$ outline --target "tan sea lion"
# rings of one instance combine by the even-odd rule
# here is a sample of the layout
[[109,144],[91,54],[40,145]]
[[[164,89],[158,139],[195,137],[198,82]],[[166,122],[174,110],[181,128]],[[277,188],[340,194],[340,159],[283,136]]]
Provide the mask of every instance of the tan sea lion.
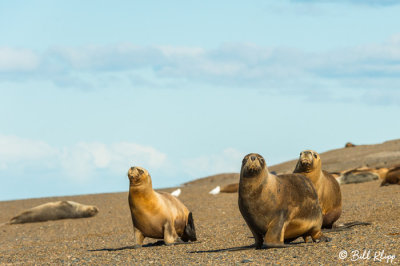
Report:
[[131,167],[128,172],[130,184],[128,200],[130,208],[133,225],[135,241],[135,247],[141,246],[145,237],[159,239],[163,239],[166,245],[174,243],[178,236],[185,242],[189,241],[196,241],[197,239],[192,215],[181,201],[169,193],[163,192],[157,192],[153,190],[152,183],[150,175],[146,169],[139,167]]
[[238,192],[239,184],[240,183],[232,183],[227,185],[222,188],[221,188],[220,192],[223,193],[234,193]]
[[390,169],[385,167],[378,167],[380,168],[376,168],[375,167],[374,172],[378,174],[380,179],[383,180],[386,178],[387,174],[388,173]]
[[386,186],[392,184],[396,184],[400,185],[400,165],[389,170],[386,175],[384,179],[381,184],[381,186]]
[[339,219],[342,210],[341,195],[340,185],[334,177],[321,168],[321,160],[319,154],[316,152],[311,150],[307,150],[300,153],[300,157],[293,173],[298,173],[304,175],[311,180],[316,189],[323,216],[323,223],[322,228],[332,228],[334,222]]
[[255,248],[285,247],[284,241],[291,241],[302,235],[305,241],[309,235],[314,242],[326,241],[330,241],[330,238],[325,237],[321,231],[321,227],[323,219],[321,209],[318,203],[318,197],[314,187],[309,179],[302,175],[298,174],[292,174],[274,175],[269,173],[264,159],[261,155],[254,153],[245,156],[242,163],[239,186],[239,193],[238,202],[240,211],[251,231],[255,239]]
[[31,208],[12,218],[9,222],[9,224],[15,224],[35,222],[39,222],[51,220],[65,219],[70,218],[76,218],[91,217],[97,214],[99,211],[97,207],[93,206],[86,205],[71,201],[59,201],[55,202],[50,202]]

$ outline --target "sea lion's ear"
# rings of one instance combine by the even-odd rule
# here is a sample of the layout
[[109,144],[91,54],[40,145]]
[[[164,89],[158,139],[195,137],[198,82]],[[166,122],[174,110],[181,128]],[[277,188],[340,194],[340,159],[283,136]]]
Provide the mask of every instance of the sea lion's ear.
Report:
[[317,160],[318,156],[316,153],[313,153],[314,156]]

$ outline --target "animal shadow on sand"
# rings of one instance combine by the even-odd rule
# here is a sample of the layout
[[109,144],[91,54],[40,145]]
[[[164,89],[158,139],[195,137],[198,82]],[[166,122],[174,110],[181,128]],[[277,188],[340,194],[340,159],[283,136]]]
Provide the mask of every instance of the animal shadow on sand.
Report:
[[[136,249],[153,247],[166,245],[164,241],[162,240],[152,243],[150,243],[140,246],[133,245],[116,248],[105,248],[89,250],[87,250],[91,252],[96,251],[117,251],[129,249]],[[200,243],[199,241],[193,242],[185,242],[181,241],[183,242],[176,242],[169,245],[174,245],[191,244]]]
[[[235,247],[220,249],[209,250],[191,251],[187,253],[210,253],[229,252],[247,250],[252,250],[256,249],[254,244],[253,244],[251,245],[250,245]],[[301,247],[311,244],[312,243],[307,243],[297,242],[295,243],[285,243],[283,246],[279,247],[274,247],[277,248],[282,248]],[[268,249],[263,247],[263,248],[260,249]]]

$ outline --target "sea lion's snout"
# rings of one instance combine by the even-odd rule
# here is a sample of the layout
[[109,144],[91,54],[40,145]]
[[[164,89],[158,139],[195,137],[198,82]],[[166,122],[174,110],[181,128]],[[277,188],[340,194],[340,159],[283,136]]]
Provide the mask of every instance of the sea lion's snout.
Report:
[[140,167],[131,167],[128,172],[128,177],[130,181],[130,185],[139,185],[143,182],[141,181],[146,178],[148,174],[147,175],[147,171]]
[[95,206],[91,206],[89,210],[89,215],[90,217],[96,215],[99,211],[99,209]]
[[252,153],[254,154],[249,154],[244,157],[242,164],[242,171],[246,174],[243,176],[248,176],[248,177],[257,175],[264,167],[265,166],[265,162],[262,156],[258,154]]
[[300,153],[300,155],[299,162],[302,168],[307,169],[311,168],[313,164],[313,153],[310,151],[304,151]]

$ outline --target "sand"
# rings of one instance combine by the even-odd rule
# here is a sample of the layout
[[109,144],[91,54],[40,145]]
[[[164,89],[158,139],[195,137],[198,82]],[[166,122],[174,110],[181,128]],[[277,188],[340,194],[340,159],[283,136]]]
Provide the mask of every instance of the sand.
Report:
[[[157,264],[179,265],[188,264],[240,264],[245,263],[264,264],[347,264],[372,263],[379,260],[400,264],[400,185],[381,187],[379,180],[358,184],[341,185],[343,200],[343,213],[338,222],[364,221],[373,223],[369,226],[359,226],[347,231],[325,233],[333,239],[327,243],[314,243],[304,244],[300,237],[290,248],[280,249],[230,251],[226,249],[251,245],[254,240],[238,209],[237,194],[229,194],[209,195],[208,192],[217,185],[221,185],[237,181],[238,175],[234,173],[215,176],[191,182],[182,187],[182,193],[179,197],[193,213],[198,237],[198,242],[169,246],[150,246],[133,250],[133,232],[127,198],[127,192],[107,194],[100,194],[7,201],[0,202],[0,224],[5,222],[25,209],[50,201],[63,200],[72,200],[85,204],[98,206],[100,210],[99,214],[93,218],[71,219],[25,224],[0,226],[0,264],[114,264],[128,265]],[[367,157],[374,153],[371,151],[358,159],[369,158],[370,162],[383,163],[388,161],[387,156],[375,157]],[[359,153],[358,149],[350,148],[355,150],[341,149],[343,153]],[[378,149],[380,154],[395,153],[395,151]],[[146,239],[145,243],[154,243],[155,239]],[[170,193],[174,188],[164,189]],[[344,256],[347,251],[347,257],[343,259],[339,255]],[[393,164],[400,162],[394,159]]]

